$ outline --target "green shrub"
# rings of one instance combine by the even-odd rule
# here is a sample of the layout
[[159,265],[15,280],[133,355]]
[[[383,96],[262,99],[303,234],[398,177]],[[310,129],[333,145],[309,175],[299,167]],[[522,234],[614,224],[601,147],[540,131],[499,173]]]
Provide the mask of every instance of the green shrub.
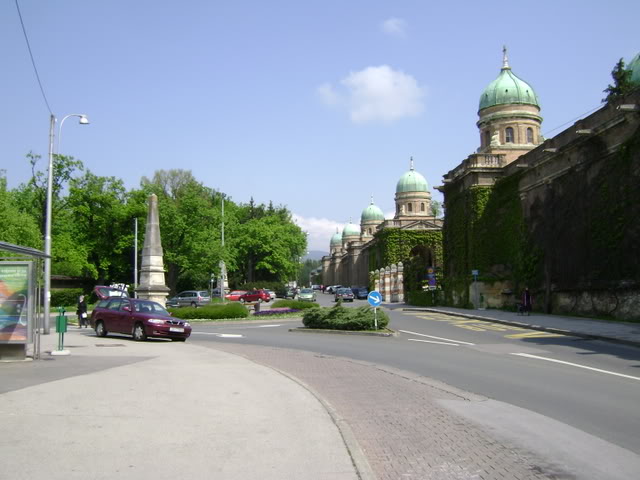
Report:
[[223,305],[209,305],[197,308],[193,307],[189,307],[169,309],[173,316],[183,319],[210,319],[214,320],[221,319],[246,318],[250,315],[247,309],[244,305],[237,303],[230,303]]
[[283,299],[281,300],[277,300],[272,304],[272,308],[288,308],[301,310],[319,307],[318,303],[302,301],[294,300]]
[[[365,330],[374,330],[375,326],[374,319],[374,311],[371,307],[367,306],[355,308],[344,308],[340,302],[336,306],[329,308],[313,308],[305,312],[303,316],[303,324],[308,328],[323,329],[346,330],[360,331]],[[376,315],[377,317],[378,329],[383,329],[387,327],[389,320],[388,315],[383,311],[379,309]]]
[[[51,290],[51,298],[50,303],[51,307],[68,306],[73,306],[77,305],[78,301],[78,297],[83,294],[83,290],[80,288],[74,288],[70,289],[61,289]],[[87,298],[87,305],[89,302]]]
[[442,290],[431,290],[429,291],[413,291],[407,292],[407,299],[406,303],[410,305],[417,306],[427,306],[425,307],[440,305],[444,305],[444,296]]

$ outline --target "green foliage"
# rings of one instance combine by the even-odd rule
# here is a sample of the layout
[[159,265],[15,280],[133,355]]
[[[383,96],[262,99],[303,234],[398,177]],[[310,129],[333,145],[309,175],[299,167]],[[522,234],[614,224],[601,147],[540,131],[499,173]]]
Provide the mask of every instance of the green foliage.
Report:
[[408,291],[407,294],[406,303],[410,305],[417,306],[432,307],[430,306],[444,305],[444,294],[443,290],[439,290],[417,291]]
[[16,201],[14,193],[7,190],[6,185],[6,179],[0,170],[0,239],[5,242],[39,249],[42,248],[42,236],[35,218],[26,211],[20,207]]
[[609,84],[607,88],[603,92],[608,95],[602,100],[603,103],[611,101],[630,93],[634,86],[631,81],[632,75],[632,70],[625,68],[625,62],[621,57],[611,72],[611,74],[613,81],[613,85]]
[[229,303],[224,305],[209,305],[197,308],[193,307],[187,307],[170,309],[170,313],[177,318],[186,319],[209,319],[213,320],[228,319],[246,318],[249,316],[249,312],[245,306],[238,303]]
[[71,289],[51,289],[51,298],[50,303],[51,307],[70,306],[77,306],[79,296],[84,293],[82,289],[78,288],[73,288]]
[[314,302],[300,301],[296,300],[282,299],[274,302],[272,305],[273,308],[288,308],[301,310],[314,308],[319,306],[319,304]]
[[415,248],[421,248],[425,247],[433,252],[435,264],[439,264],[442,260],[442,232],[438,230],[437,231],[423,230],[403,230],[396,228],[385,228],[375,234],[377,240],[378,248],[377,252],[370,256],[370,264],[373,258],[376,265],[370,265],[370,271],[374,270],[402,262],[407,262],[415,252]]
[[[344,308],[340,301],[336,306],[329,308],[313,308],[306,311],[303,316],[303,323],[307,328],[341,330],[360,331],[371,330],[375,330],[374,315],[374,310],[370,307],[366,306],[357,308]],[[378,309],[376,315],[377,317],[378,329],[382,329],[386,328],[389,322],[388,316],[382,309]]]

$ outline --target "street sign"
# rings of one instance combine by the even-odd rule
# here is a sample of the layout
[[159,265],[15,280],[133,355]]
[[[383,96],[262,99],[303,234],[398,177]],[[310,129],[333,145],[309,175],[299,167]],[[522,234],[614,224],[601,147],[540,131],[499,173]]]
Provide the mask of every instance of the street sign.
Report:
[[370,291],[368,295],[367,300],[370,306],[375,307],[377,307],[381,304],[382,300],[382,295],[377,291]]
[[474,269],[475,270],[471,270],[473,271],[471,272],[473,276],[477,276],[479,275],[479,271]]

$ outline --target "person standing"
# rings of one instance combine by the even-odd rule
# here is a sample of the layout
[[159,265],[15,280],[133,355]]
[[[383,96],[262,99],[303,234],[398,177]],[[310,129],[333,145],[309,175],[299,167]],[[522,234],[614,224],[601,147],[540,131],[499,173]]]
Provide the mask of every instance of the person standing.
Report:
[[87,306],[84,295],[80,295],[78,301],[77,307],[78,323],[78,329],[83,327],[88,328],[88,321]]
[[522,311],[528,315],[530,314],[532,307],[532,297],[528,287],[525,287],[525,288],[522,295]]

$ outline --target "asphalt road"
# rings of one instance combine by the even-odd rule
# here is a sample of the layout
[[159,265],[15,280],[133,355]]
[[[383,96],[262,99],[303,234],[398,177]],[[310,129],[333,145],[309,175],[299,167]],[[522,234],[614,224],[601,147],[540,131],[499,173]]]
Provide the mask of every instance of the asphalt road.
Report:
[[[409,312],[398,310],[386,310],[391,319],[390,327],[399,332],[397,337],[382,337],[293,333],[288,330],[301,324],[297,322],[274,320],[272,324],[250,325],[196,325],[190,342],[230,342],[302,350],[363,361],[406,371],[443,382],[448,385],[540,414],[640,455],[640,350],[635,348],[466,319],[424,312]],[[481,421],[491,422],[491,412],[485,411],[460,412]],[[332,296],[319,294],[320,304],[331,305]],[[364,305],[366,301],[355,301],[354,306]]]

